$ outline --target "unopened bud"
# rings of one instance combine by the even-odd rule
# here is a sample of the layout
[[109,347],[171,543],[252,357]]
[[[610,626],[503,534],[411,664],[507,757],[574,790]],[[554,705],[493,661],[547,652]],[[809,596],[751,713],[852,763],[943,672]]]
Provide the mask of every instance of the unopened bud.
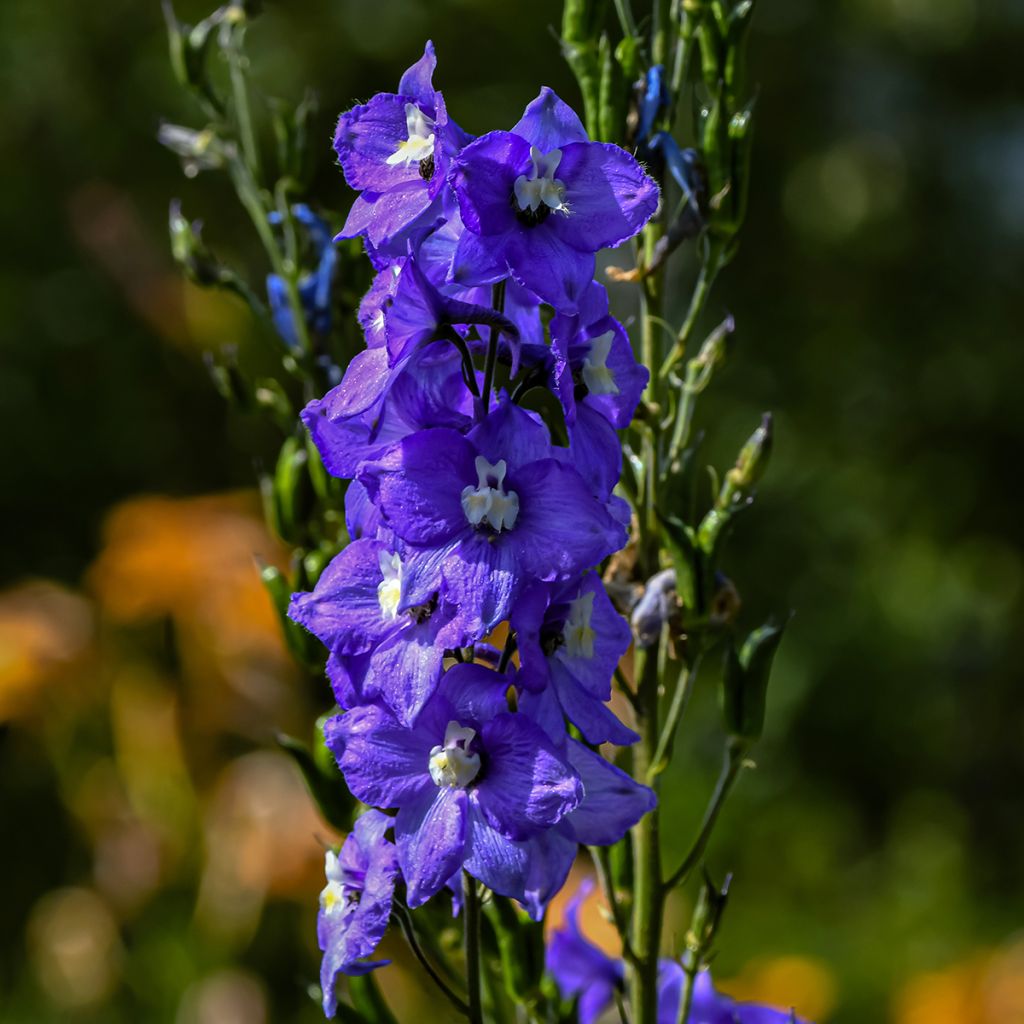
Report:
[[228,146],[220,140],[212,130],[208,129],[198,131],[174,124],[165,123],[160,126],[157,134],[158,142],[179,156],[185,175],[190,178],[197,176],[203,170],[218,169],[224,166],[228,156]]
[[731,487],[733,494],[748,495],[761,479],[767,467],[771,452],[773,437],[773,418],[769,411],[763,415],[761,423],[741,449],[735,465],[729,470],[726,480],[726,488]]
[[751,632],[739,650],[730,643],[726,651],[721,691],[721,704],[726,727],[731,736],[745,744],[750,744],[759,739],[763,731],[766,707],[766,696],[773,660],[788,620],[779,621],[769,620],[766,624]]

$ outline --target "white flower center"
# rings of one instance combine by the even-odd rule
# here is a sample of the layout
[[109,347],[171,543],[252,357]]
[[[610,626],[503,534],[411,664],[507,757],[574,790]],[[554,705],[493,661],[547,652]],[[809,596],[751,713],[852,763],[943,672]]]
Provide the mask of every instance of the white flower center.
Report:
[[475,779],[480,769],[480,755],[469,750],[469,746],[476,734],[474,729],[462,726],[455,720],[448,722],[443,745],[437,745],[430,751],[429,770],[432,779],[438,787],[464,789]]
[[344,872],[334,851],[328,850],[325,857],[325,872],[327,879],[327,884],[320,894],[320,905],[325,914],[332,917],[344,917],[345,913],[357,904],[359,899],[359,889],[345,885]]
[[429,118],[414,104],[405,104],[405,111],[408,137],[406,141],[401,142],[395,152],[387,158],[386,163],[390,166],[402,165],[407,166],[432,158],[434,154],[435,143],[434,122]]
[[590,624],[593,611],[594,591],[582,594],[571,602],[568,618],[563,628],[564,649],[569,657],[591,659],[594,655],[595,633]]
[[514,195],[520,211],[536,212],[542,204],[552,210],[566,211],[564,183],[554,177],[562,155],[561,150],[556,149],[544,155],[536,147],[532,146],[530,151],[532,166],[530,175],[519,175],[514,184]]
[[514,527],[519,511],[519,498],[515,491],[504,491],[503,484],[507,465],[503,459],[492,465],[484,456],[477,456],[475,466],[478,477],[478,485],[464,487],[461,496],[462,508],[470,524],[477,527],[485,521],[497,532]]
[[379,555],[379,563],[383,578],[377,587],[378,602],[382,613],[385,619],[393,621],[397,618],[402,588],[402,564],[398,554],[381,551]]
[[610,331],[591,340],[589,352],[584,361],[582,371],[583,380],[592,395],[614,395],[620,392],[612,372],[606,364],[614,337],[614,332]]

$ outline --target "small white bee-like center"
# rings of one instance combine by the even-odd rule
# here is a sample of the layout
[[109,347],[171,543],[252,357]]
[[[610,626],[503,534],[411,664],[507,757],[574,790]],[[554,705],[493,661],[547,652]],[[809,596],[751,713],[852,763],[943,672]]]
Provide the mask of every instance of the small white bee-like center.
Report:
[[474,729],[462,726],[455,720],[448,722],[443,744],[432,748],[429,761],[429,771],[432,779],[438,787],[464,789],[475,779],[479,772],[481,764],[480,755],[468,749],[476,734]]
[[563,628],[564,650],[569,657],[591,659],[594,655],[595,631],[590,627],[595,593],[591,591],[582,594],[571,602],[568,618]]
[[389,166],[417,164],[434,156],[435,143],[434,122],[429,118],[414,104],[405,104],[405,111],[408,139],[400,143],[396,151],[387,158],[386,162]]
[[610,369],[606,364],[614,337],[614,332],[610,331],[591,340],[589,351],[583,363],[582,374],[583,380],[592,395],[611,395],[618,394],[620,390]]
[[565,198],[566,190],[563,182],[554,177],[562,156],[561,149],[556,149],[544,155],[536,147],[532,146],[530,151],[532,166],[530,175],[519,175],[514,184],[514,194],[517,205],[521,211],[536,212],[542,204],[552,210],[566,210]]
[[519,510],[519,500],[517,492],[504,490],[503,484],[506,472],[506,463],[502,459],[492,465],[484,456],[476,456],[475,466],[478,477],[478,486],[469,485],[463,489],[461,496],[462,507],[468,521],[472,526],[480,526],[485,520],[494,531],[499,533],[504,529],[511,529],[515,524]]
[[343,917],[347,911],[358,903],[359,889],[345,885],[344,874],[337,855],[332,849],[325,854],[325,872],[327,879],[327,884],[320,894],[320,907],[328,917]]
[[382,579],[377,588],[378,601],[383,617],[388,620],[393,621],[397,618],[402,589],[402,564],[398,554],[382,551],[379,554],[379,563],[382,575]]

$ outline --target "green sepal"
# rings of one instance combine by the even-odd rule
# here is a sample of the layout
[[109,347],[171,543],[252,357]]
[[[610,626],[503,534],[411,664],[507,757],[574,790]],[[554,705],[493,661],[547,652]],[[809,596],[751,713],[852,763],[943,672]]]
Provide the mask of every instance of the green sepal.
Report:
[[771,619],[762,626],[750,633],[739,650],[731,642],[726,649],[721,691],[721,705],[726,728],[731,736],[747,744],[755,742],[762,736],[766,710],[766,697],[772,662],[789,619],[780,620]]
[[[291,736],[281,733],[276,736],[278,745],[289,754],[300,770],[311,796],[319,809],[325,821],[340,832],[346,832],[351,828],[352,816],[357,803],[348,791],[336,766],[330,774],[322,772],[318,759],[303,742]],[[318,732],[322,743],[322,732]]]

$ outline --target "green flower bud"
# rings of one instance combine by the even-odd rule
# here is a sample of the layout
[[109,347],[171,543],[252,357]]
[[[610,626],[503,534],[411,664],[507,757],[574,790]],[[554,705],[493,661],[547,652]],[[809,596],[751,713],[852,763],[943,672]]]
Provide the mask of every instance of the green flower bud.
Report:
[[788,619],[781,622],[771,620],[751,633],[738,651],[732,643],[727,646],[721,691],[721,704],[726,727],[731,736],[745,745],[755,742],[762,735],[766,708],[766,694],[773,660]]

